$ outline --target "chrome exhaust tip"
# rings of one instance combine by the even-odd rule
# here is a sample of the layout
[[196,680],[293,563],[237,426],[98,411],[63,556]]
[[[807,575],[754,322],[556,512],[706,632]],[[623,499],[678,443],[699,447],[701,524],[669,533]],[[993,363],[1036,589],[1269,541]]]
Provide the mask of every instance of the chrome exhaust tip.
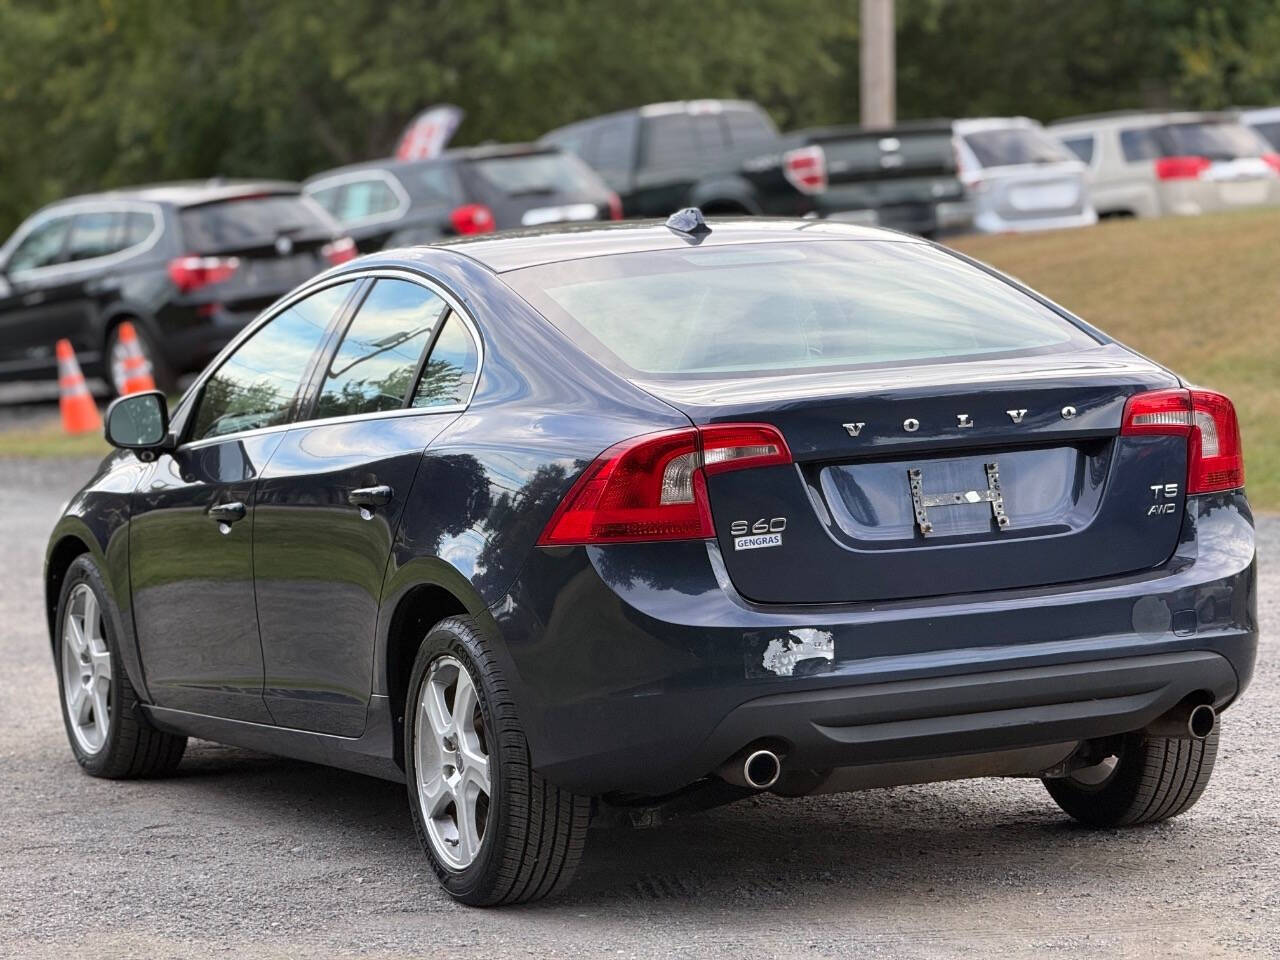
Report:
[[1180,704],[1148,725],[1144,730],[1150,736],[1174,739],[1190,739],[1202,741],[1212,733],[1216,725],[1216,713],[1213,707],[1207,704]]
[[743,776],[747,785],[756,789],[768,789],[777,783],[781,773],[781,761],[778,755],[769,750],[760,749],[752,752],[745,759],[742,766]]
[[765,790],[775,785],[781,776],[781,758],[771,750],[760,748],[741,751],[719,768],[717,774],[725,781],[735,785],[757,790]]

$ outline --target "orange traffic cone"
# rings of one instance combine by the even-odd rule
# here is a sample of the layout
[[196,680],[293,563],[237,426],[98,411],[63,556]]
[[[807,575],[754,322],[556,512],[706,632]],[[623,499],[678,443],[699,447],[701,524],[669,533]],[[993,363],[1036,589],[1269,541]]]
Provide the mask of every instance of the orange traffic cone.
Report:
[[119,325],[117,341],[123,349],[122,363],[124,371],[124,379],[120,390],[121,396],[144,391],[156,390],[156,386],[152,372],[151,365],[142,351],[136,330],[131,322],[125,321]]
[[102,430],[102,420],[78,363],[70,340],[62,339],[57,342],[56,351],[58,366],[60,401],[60,409],[64,430],[73,434]]

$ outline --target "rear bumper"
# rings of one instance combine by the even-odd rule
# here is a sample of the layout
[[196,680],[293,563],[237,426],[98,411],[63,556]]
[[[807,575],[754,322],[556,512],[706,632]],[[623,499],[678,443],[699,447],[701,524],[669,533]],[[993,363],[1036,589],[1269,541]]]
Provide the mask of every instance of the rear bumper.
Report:
[[531,559],[510,595],[494,612],[505,641],[501,652],[537,767],[553,782],[582,793],[666,794],[706,775],[743,747],[767,740],[793,769],[817,769],[961,755],[1079,740],[1137,730],[1190,694],[1202,695],[1223,709],[1245,689],[1251,677],[1257,646],[1256,577],[1251,514],[1242,494],[1189,499],[1179,551],[1160,569],[1120,578],[1055,587],[871,604],[784,606],[751,604],[734,593],[714,544],[699,543],[540,551]]
[[1095,224],[1098,218],[1095,210],[1090,206],[1079,213],[1051,216],[1029,216],[1013,218],[1007,218],[995,211],[979,209],[974,218],[974,229],[984,233],[1024,232],[1081,227]]

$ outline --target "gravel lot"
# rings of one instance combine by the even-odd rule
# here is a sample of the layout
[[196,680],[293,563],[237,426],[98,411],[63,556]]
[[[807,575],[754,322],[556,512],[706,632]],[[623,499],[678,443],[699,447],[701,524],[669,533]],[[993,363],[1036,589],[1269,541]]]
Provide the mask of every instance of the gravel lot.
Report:
[[89,472],[87,463],[0,461],[0,677],[0,955],[26,958],[242,956],[659,957],[1037,957],[1280,956],[1280,683],[1280,516],[1261,517],[1263,650],[1257,675],[1245,700],[1226,715],[1217,773],[1199,806],[1182,818],[1147,829],[1094,833],[1070,825],[1035,781],[976,781],[795,801],[765,798],[646,831],[594,833],[580,877],[565,900],[487,913],[455,906],[439,892],[416,846],[402,787],[357,775],[194,741],[177,777],[160,782],[100,782],[79,774],[65,741],[40,602],[39,575],[45,539],[59,506]]

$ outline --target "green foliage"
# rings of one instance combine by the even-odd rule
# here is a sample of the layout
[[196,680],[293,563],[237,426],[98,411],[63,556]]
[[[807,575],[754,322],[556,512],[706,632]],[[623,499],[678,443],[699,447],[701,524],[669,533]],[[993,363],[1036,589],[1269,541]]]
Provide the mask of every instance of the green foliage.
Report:
[[[606,111],[669,98],[739,96],[765,103],[783,127],[856,121],[858,110],[858,0],[403,0],[395,4],[356,0],[0,0],[0,236],[38,205],[68,194],[149,181],[219,175],[300,178],[329,166],[388,154],[407,120],[426,104],[448,101],[466,108],[459,143],[533,138],[553,126]],[[899,113],[905,117],[1022,113],[1047,118],[1085,110],[1173,104],[1203,106],[1280,101],[1280,0],[1241,0],[1211,6],[1194,0],[898,0]]]

